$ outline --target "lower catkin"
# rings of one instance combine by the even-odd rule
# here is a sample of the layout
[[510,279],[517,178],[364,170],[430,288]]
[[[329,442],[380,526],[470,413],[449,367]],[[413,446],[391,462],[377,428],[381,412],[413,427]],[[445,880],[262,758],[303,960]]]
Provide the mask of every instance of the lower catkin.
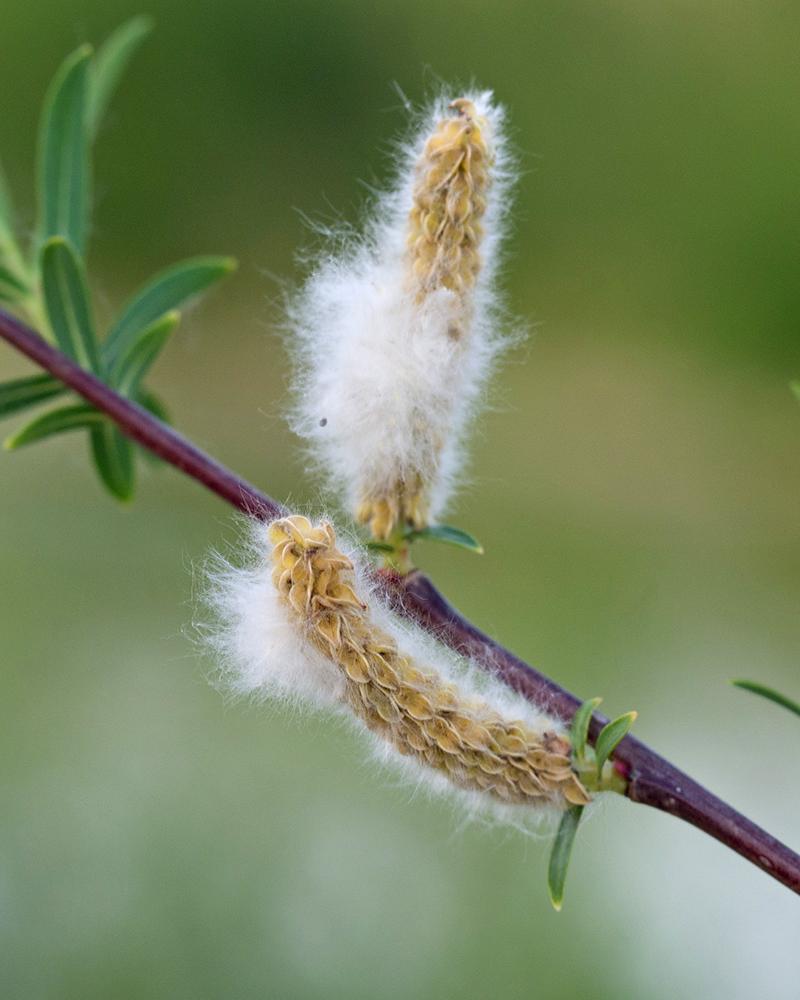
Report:
[[458,788],[487,794],[504,803],[566,807],[591,801],[571,766],[569,740],[555,732],[536,733],[521,720],[508,720],[479,696],[468,697],[434,671],[418,665],[401,652],[395,639],[372,620],[368,607],[357,594],[353,562],[338,550],[332,525],[324,521],[315,528],[306,517],[296,516],[277,520],[268,528],[272,543],[272,578],[283,604],[304,639],[333,664],[342,678],[338,696],[369,729],[389,743],[397,752],[446,776]]

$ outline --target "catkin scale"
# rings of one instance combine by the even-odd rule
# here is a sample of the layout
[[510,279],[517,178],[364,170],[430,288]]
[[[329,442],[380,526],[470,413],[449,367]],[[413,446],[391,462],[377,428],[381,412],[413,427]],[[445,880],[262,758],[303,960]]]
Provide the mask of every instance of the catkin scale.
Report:
[[352,561],[337,549],[334,531],[327,521],[314,528],[305,517],[294,516],[276,521],[270,526],[272,579],[282,602],[304,640],[333,664],[340,677],[338,696],[366,726],[402,755],[447,777],[458,789],[486,793],[503,803],[564,806],[589,802],[589,796],[570,766],[570,741],[553,731],[538,733],[520,720],[509,720],[480,697],[466,695],[432,669],[421,667],[401,651],[395,638],[372,620],[368,607],[357,594]]

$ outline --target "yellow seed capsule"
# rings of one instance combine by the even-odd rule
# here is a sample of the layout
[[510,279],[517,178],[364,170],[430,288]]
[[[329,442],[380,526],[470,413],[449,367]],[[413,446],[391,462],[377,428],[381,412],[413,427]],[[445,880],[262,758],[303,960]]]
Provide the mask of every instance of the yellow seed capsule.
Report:
[[277,541],[273,554],[275,584],[303,635],[339,669],[343,684],[342,698],[370,730],[390,742],[402,754],[443,773],[459,788],[488,793],[503,802],[538,804],[549,802],[562,807],[591,800],[570,765],[570,741],[554,732],[540,736],[519,720],[506,720],[487,703],[476,697],[467,697],[431,670],[421,670],[401,654],[393,637],[376,626],[355,590],[352,563],[335,548],[335,535],[327,522],[315,529],[305,518],[285,518],[273,525],[269,536]]

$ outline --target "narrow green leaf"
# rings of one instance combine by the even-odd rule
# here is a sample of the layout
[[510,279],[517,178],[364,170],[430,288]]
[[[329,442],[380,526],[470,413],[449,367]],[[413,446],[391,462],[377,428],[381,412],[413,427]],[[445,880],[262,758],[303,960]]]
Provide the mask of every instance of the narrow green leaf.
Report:
[[734,680],[730,683],[740,688],[759,695],[783,707],[800,716],[800,704],[785,696],[773,689],[760,683],[746,680]]
[[13,210],[4,171],[0,163],[0,251],[7,240],[14,240],[14,225]]
[[602,775],[603,768],[607,760],[618,744],[630,729],[637,716],[638,712],[630,712],[619,717],[605,726],[598,736],[595,745],[595,752],[598,778]]
[[466,532],[454,527],[445,525],[432,525],[417,531],[410,531],[404,537],[410,541],[417,539],[433,539],[469,549],[483,555],[483,548],[477,540]]
[[1,162],[0,165],[0,270],[10,278],[7,283],[13,287],[17,286],[28,293],[28,287],[25,277],[27,271],[24,260],[15,236],[14,215],[12,204]]
[[0,288],[6,287],[11,295],[26,295],[30,292],[27,284],[16,274],[6,267],[0,264]]
[[584,757],[589,724],[593,713],[603,699],[599,697],[583,702],[576,711],[573,717],[572,728],[572,742],[575,755],[580,758]]
[[112,376],[112,382],[121,394],[129,398],[134,397],[140,385],[179,322],[181,314],[176,310],[172,310],[144,329],[137,337],[122,357]]
[[100,358],[88,295],[87,285],[80,260],[71,246],[63,237],[56,236],[46,242],[41,253],[41,272],[45,303],[49,322],[59,348],[83,367],[97,374],[101,374]]
[[548,866],[547,881],[551,902],[557,911],[561,910],[563,901],[566,878],[575,838],[584,807],[580,806],[573,806],[563,814],[552,846]]
[[88,119],[90,134],[95,136],[112,97],[131,59],[139,45],[152,29],[153,23],[151,19],[143,16],[138,16],[128,21],[110,35],[97,52],[91,62]]
[[166,405],[160,397],[146,389],[142,388],[136,393],[136,402],[162,422],[166,424],[171,424],[171,415]]
[[384,542],[376,541],[367,541],[365,544],[367,549],[377,552],[392,553],[396,550],[392,545]]
[[13,305],[30,297],[31,292],[25,283],[11,271],[0,265],[0,300]]
[[133,497],[135,485],[135,450],[132,442],[123,436],[116,426],[107,421],[103,425],[92,428],[90,436],[92,456],[100,478],[111,494],[122,502],[129,502]]
[[231,258],[209,256],[190,259],[175,265],[161,272],[143,286],[127,303],[111,331],[103,347],[104,357],[109,367],[114,367],[125,353],[141,331],[169,311],[177,308],[235,269],[237,263]]
[[57,235],[67,238],[81,257],[85,254],[89,214],[91,174],[87,120],[88,96],[88,67],[93,49],[85,44],[65,60],[47,91],[41,120],[37,155],[38,197],[38,240],[40,244]]
[[95,428],[103,424],[108,424],[108,418],[88,404],[79,404],[53,410],[36,418],[5,441],[4,446],[9,450],[14,450],[51,436],[78,429]]
[[49,375],[44,374],[26,378],[20,379],[0,384],[0,417],[7,416],[18,411],[41,403],[67,391],[66,387],[60,382]]

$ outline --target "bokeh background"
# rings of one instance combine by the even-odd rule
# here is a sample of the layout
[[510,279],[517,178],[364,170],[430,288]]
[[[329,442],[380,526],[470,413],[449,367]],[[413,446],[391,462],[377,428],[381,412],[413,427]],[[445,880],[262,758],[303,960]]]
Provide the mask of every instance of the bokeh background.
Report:
[[[308,504],[320,497],[283,422],[287,360],[275,329],[283,287],[302,278],[294,255],[314,240],[303,218],[357,220],[368,184],[389,174],[388,149],[407,119],[393,83],[418,102],[442,79],[480,82],[507,104],[524,164],[505,283],[511,309],[533,332],[498,382],[495,407],[476,434],[472,479],[450,518],[483,540],[486,556],[420,544],[418,560],[456,604],[510,647],[581,696],[603,695],[608,715],[637,708],[636,734],[796,849],[800,846],[796,718],[727,684],[746,675],[800,696],[800,409],[787,384],[800,374],[800,137],[797,126],[799,8],[787,0],[479,0],[400,1],[150,0],[4,0],[0,38],[0,149],[25,229],[33,220],[32,165],[38,111],[46,85],[66,52],[144,11],[158,22],[119,91],[97,149],[96,219],[90,267],[104,318],[150,273],[181,257],[212,251],[237,255],[241,269],[189,316],[150,381],[171,403],[178,428],[278,498]],[[234,544],[238,532],[226,507],[171,470],[144,474],[135,506],[122,511],[98,488],[77,435],[0,458],[0,993],[11,1000],[92,998],[425,998],[431,997],[797,998],[800,994],[800,907],[794,895],[704,835],[664,815],[615,799],[580,831],[562,914],[552,911],[545,890],[546,843],[469,825],[371,769],[354,739],[337,725],[223,702],[185,631],[195,617],[193,569],[208,550]],[[30,366],[0,345],[0,377],[24,375]]]

